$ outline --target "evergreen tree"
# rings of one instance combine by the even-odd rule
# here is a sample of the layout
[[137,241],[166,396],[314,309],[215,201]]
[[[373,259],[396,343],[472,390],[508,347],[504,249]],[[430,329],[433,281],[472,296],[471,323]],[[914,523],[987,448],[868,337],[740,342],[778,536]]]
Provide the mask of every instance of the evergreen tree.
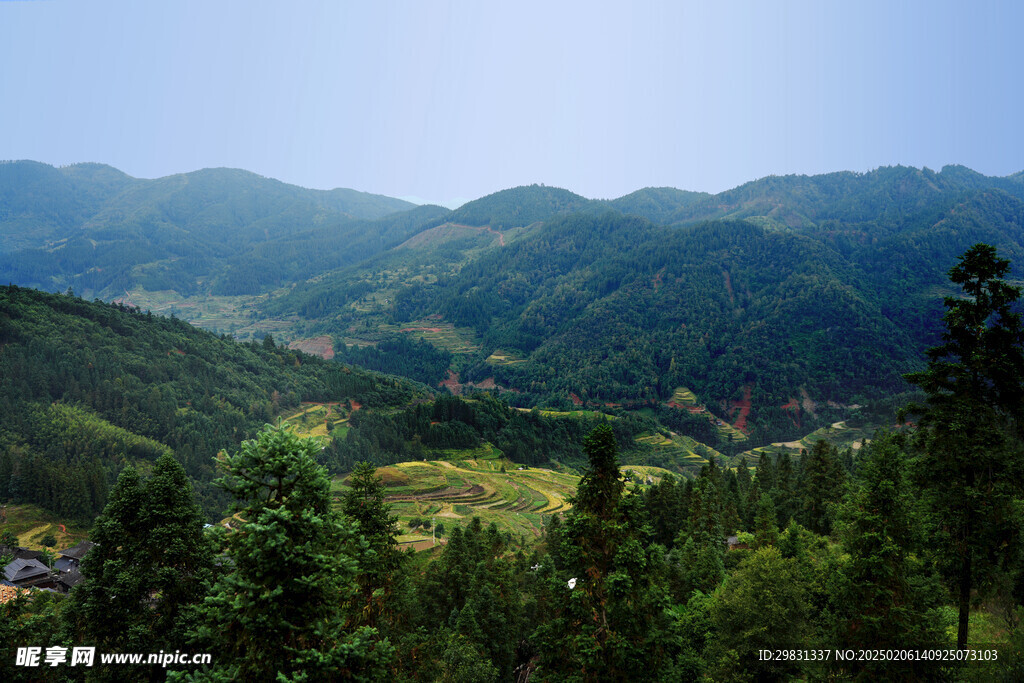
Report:
[[757,510],[754,521],[755,549],[777,544],[779,532],[776,521],[777,517],[772,499],[768,494],[764,492],[757,504]]
[[818,440],[811,449],[810,453],[806,454],[801,488],[802,508],[799,520],[805,527],[818,534],[827,535],[831,532],[834,507],[842,499],[845,474],[834,447],[823,440]]
[[197,643],[220,654],[213,666],[187,676],[194,680],[379,680],[393,650],[388,642],[379,640],[374,629],[364,626],[346,633],[343,605],[351,601],[361,555],[370,551],[351,523],[341,519],[331,508],[330,481],[315,459],[321,448],[316,440],[299,438],[284,425],[274,428],[268,425],[255,440],[244,441],[237,455],[219,454],[218,461],[225,474],[217,483],[238,500],[237,527],[227,538],[227,555],[233,570],[218,581],[201,609],[195,634]]
[[616,441],[611,427],[604,423],[593,430],[583,443],[591,464],[581,481],[573,509],[566,515],[560,547],[564,564],[560,572],[547,574],[546,591],[538,608],[549,615],[535,634],[541,657],[542,677],[588,681],[634,680],[646,677],[665,662],[666,652],[659,642],[667,619],[664,610],[666,598],[664,587],[657,583],[650,569],[653,562],[641,542],[648,534],[642,524],[642,498],[638,495],[623,496],[623,484],[618,473]]
[[931,512],[937,545],[943,552],[945,573],[956,588],[959,603],[958,648],[967,646],[971,594],[976,585],[1015,559],[1018,550],[1019,520],[1015,508],[1024,483],[1024,462],[1020,439],[1024,409],[1024,333],[1020,314],[1012,311],[1022,289],[1008,285],[1002,278],[1009,270],[1009,261],[998,257],[993,246],[978,244],[967,251],[949,273],[950,281],[963,287],[965,298],[945,298],[943,344],[928,351],[927,370],[906,376],[908,381],[921,387],[927,395],[926,406],[908,406],[908,412],[920,414],[916,443],[919,453],[914,476],[923,489],[923,497]]
[[[107,652],[138,652],[181,649],[185,644],[189,610],[202,599],[211,576],[212,558],[211,548],[203,533],[203,518],[183,468],[171,455],[166,454],[157,459],[151,479],[144,482],[130,465],[122,472],[103,512],[94,525],[91,538],[96,544],[82,561],[83,582],[72,591],[66,617],[69,637]],[[141,679],[163,675],[149,667],[142,667],[131,675]]]
[[764,547],[754,553],[715,592],[711,615],[718,637],[714,647],[712,680],[790,680],[799,676],[801,663],[793,660],[763,661],[756,655],[759,649],[791,648],[802,642],[808,628],[808,607],[804,583],[795,560],[783,558],[776,547]]
[[[894,436],[885,435],[874,440],[865,448],[858,467],[858,480],[848,499],[840,509],[841,539],[849,557],[832,577],[829,594],[834,622],[831,632],[836,641],[852,648],[924,648],[943,641],[942,620],[937,613],[940,599],[925,577],[918,575],[908,555],[914,544],[914,529],[911,514],[911,502],[906,487],[905,456]],[[845,673],[867,678],[918,680],[935,670],[929,662],[864,660],[849,662]]]
[[391,507],[384,502],[385,494],[383,482],[370,463],[360,462],[348,480],[349,490],[345,493],[342,505],[343,514],[355,524],[356,529],[368,543],[370,552],[362,555],[357,579],[360,589],[357,608],[354,612],[358,617],[358,623],[375,626],[379,615],[387,609],[389,593],[396,580],[396,574],[405,556],[398,550],[397,535],[397,517],[390,515]]

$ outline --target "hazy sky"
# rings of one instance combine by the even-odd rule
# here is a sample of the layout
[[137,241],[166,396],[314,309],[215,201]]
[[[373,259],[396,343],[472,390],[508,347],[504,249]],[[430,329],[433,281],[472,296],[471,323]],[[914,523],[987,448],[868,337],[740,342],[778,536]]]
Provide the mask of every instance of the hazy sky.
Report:
[[589,197],[610,198],[650,185],[716,192],[768,174],[862,171],[890,164],[938,167],[959,162],[991,176],[1024,170],[1021,30],[1024,25],[1024,2],[771,2],[491,2],[235,2],[93,2],[0,0],[0,159],[33,159],[55,164],[98,160],[143,178],[218,166],[242,168],[307,187],[340,187],[440,201],[476,197],[507,187],[535,182],[564,187]]

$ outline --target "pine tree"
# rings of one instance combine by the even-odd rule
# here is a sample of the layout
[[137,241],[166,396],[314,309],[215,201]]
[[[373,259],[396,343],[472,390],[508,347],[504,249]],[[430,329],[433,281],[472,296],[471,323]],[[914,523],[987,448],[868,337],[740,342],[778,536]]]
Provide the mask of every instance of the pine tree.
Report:
[[833,508],[842,498],[845,473],[839,461],[835,448],[823,440],[819,440],[812,446],[810,453],[806,454],[800,496],[802,500],[802,509],[799,518],[802,524],[811,531],[824,535],[831,533],[833,512]]
[[928,351],[928,366],[923,372],[906,375],[908,381],[921,387],[927,396],[926,406],[908,406],[907,412],[920,414],[916,445],[920,454],[913,472],[930,510],[938,547],[944,550],[946,575],[955,586],[959,601],[958,649],[967,647],[971,593],[979,581],[1014,560],[1019,548],[1019,521],[1015,506],[1024,486],[1024,463],[1020,438],[1024,423],[1024,337],[1020,314],[1011,310],[1022,290],[1003,281],[1010,263],[998,257],[994,247],[980,243],[967,251],[950,271],[950,281],[963,287],[965,298],[945,298],[943,344]]
[[[829,593],[834,622],[832,633],[836,640],[851,648],[925,648],[943,640],[942,620],[937,614],[940,598],[926,581],[919,580],[908,557],[915,535],[906,483],[905,455],[894,437],[884,434],[865,447],[860,460],[856,486],[840,509],[839,518],[843,545],[850,557],[832,577]],[[845,673],[867,678],[915,680],[935,671],[931,663],[863,660],[848,663]]]
[[356,580],[361,589],[356,597],[358,604],[353,612],[357,616],[357,625],[376,626],[378,617],[387,609],[390,590],[396,580],[396,574],[405,556],[399,551],[397,541],[398,529],[396,525],[398,518],[390,515],[391,507],[385,503],[385,493],[382,479],[376,475],[376,470],[370,463],[360,462],[348,480],[349,490],[344,496],[342,507],[344,515],[355,524],[356,530],[368,543],[370,552],[362,556],[365,561],[360,564]]
[[212,667],[187,676],[195,680],[243,680],[250,681],[295,680],[380,679],[393,650],[387,641],[379,641],[375,630],[365,626],[348,633],[344,629],[346,616],[341,606],[351,601],[360,556],[369,549],[350,522],[343,521],[331,508],[330,483],[323,468],[314,460],[321,447],[315,439],[301,439],[284,426],[264,428],[256,440],[244,441],[237,455],[219,454],[219,465],[226,474],[216,483],[235,497],[240,508],[234,518],[239,526],[227,538],[227,555],[234,570],[220,578],[201,609],[195,635],[197,643],[220,654]]
[[771,496],[764,492],[758,502],[754,522],[755,548],[763,548],[763,547],[777,544],[779,533],[775,508]]
[[[122,472],[103,512],[94,525],[90,539],[96,544],[82,561],[83,580],[71,594],[67,620],[71,638],[109,652],[173,651],[185,646],[189,609],[201,600],[211,575],[212,552],[203,532],[203,518],[183,468],[170,454],[164,454],[155,463],[152,477],[144,482],[130,465]],[[132,675],[140,679],[161,675],[143,667]]]
[[639,679],[660,667],[666,651],[657,645],[664,623],[665,589],[656,583],[649,570],[652,560],[640,541],[647,536],[642,523],[642,498],[638,495],[623,496],[623,484],[618,473],[617,446],[611,427],[606,424],[596,427],[583,443],[591,464],[580,483],[573,509],[567,514],[561,534],[562,569],[549,574],[540,608],[550,615],[534,634],[541,653],[542,677],[594,681]]

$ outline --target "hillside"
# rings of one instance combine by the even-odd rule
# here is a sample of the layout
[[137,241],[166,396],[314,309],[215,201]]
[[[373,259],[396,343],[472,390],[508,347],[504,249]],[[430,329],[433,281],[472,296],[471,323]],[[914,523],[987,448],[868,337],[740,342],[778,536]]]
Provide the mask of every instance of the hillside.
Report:
[[[781,442],[864,411],[881,419],[905,387],[900,375],[919,367],[922,350],[935,343],[942,296],[952,293],[944,276],[958,254],[977,241],[993,244],[1024,273],[1024,186],[1019,175],[994,179],[954,165],[938,171],[898,167],[858,173],[763,178],[715,195],[649,187],[614,200],[590,200],[563,189],[534,185],[496,192],[451,211],[429,205],[370,220],[352,217],[399,208],[383,200],[345,211],[352,194],[306,191],[238,171],[218,169],[151,181],[134,180],[108,167],[85,165],[60,169],[27,163],[5,165],[27,191],[4,194],[4,225],[36,225],[38,234],[59,235],[78,224],[90,237],[6,256],[8,278],[50,288],[67,284],[244,338],[259,339],[266,333],[321,354],[457,392],[494,389],[514,406],[645,410],[663,426],[734,455],[745,436],[747,448]],[[675,389],[686,386],[732,432],[733,445],[670,406]],[[117,246],[116,234],[129,235],[153,260],[142,263]],[[200,229],[231,238],[230,247],[200,240]],[[64,274],[45,285],[27,273],[51,271]]]
[[243,344],[202,331],[180,320],[155,316],[132,309],[14,287],[1,287],[0,296],[0,500],[38,504],[69,518],[88,520],[102,508],[108,490],[125,464],[132,462],[143,471],[160,455],[170,450],[187,470],[209,515],[220,514],[226,500],[208,484],[214,475],[213,457],[220,449],[233,448],[283,411],[306,401],[354,401],[370,407],[404,406],[427,392],[410,382],[381,376],[278,347],[270,338],[259,344]]
[[[611,202],[583,202],[577,196],[540,187],[520,188],[481,199],[462,220],[489,224],[477,233],[427,230],[399,249],[383,252],[346,275],[329,276],[266,304],[269,312],[301,311],[305,333],[331,334],[342,357],[380,370],[407,373],[428,384],[495,387],[516,405],[566,408],[573,403],[661,409],[677,386],[690,386],[713,411],[736,422],[738,405],[749,403],[741,431],[761,445],[797,438],[805,427],[816,428],[849,417],[855,404],[881,415],[892,403],[890,396],[907,390],[900,376],[918,366],[923,349],[935,343],[942,296],[952,293],[944,277],[957,255],[979,240],[994,245],[1020,269],[1024,259],[1024,209],[1019,178],[988,178],[959,166],[937,172],[896,167],[868,173],[762,179],[714,196],[650,188]],[[545,219],[514,229],[508,204],[515,199],[528,204],[518,215],[533,219],[532,211],[549,210]],[[401,341],[401,336],[426,340],[434,350]],[[628,216],[611,206],[655,219]]]
[[[70,288],[109,299],[138,284],[152,290],[173,289],[186,295],[206,287],[225,293],[257,293],[286,275],[289,282],[362,258],[405,238],[401,221],[372,232],[367,222],[415,208],[405,201],[343,189],[327,191],[308,190],[235,169],[209,169],[152,180],[135,179],[102,164],[86,164],[57,168],[34,162],[0,163],[0,281],[52,290]],[[238,262],[259,262],[261,250],[271,243],[282,259],[290,254],[317,254],[314,270],[304,269],[307,264],[296,264],[294,273],[286,262],[280,262],[268,277],[258,279],[239,271]],[[338,240],[354,241],[356,248],[346,252],[338,248]],[[389,235],[389,228],[399,230],[398,236]]]

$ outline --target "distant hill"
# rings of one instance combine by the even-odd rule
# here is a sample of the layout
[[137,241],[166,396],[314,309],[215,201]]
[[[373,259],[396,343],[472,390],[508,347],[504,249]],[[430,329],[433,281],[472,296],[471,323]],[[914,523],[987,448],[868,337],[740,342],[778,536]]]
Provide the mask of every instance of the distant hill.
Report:
[[609,206],[625,214],[640,216],[656,223],[663,223],[669,220],[672,215],[684,207],[691,206],[700,200],[709,197],[708,193],[690,192],[668,187],[659,188],[645,188],[608,202]]
[[[768,443],[848,415],[841,406],[870,404],[907,389],[900,376],[918,367],[924,349],[936,343],[943,296],[955,294],[945,275],[958,256],[978,240],[990,243],[1014,262],[1014,278],[1024,274],[1024,209],[1019,178],[988,178],[959,166],[937,172],[897,167],[861,174],[768,178],[713,196],[650,188],[610,202],[593,202],[554,188],[529,187],[489,196],[460,220],[488,224],[476,233],[440,227],[418,233],[409,243],[273,301],[279,312],[314,313],[314,329],[358,345],[376,344],[377,352],[348,352],[379,369],[415,373],[420,380],[438,382],[446,378],[437,369],[447,361],[462,383],[496,383],[518,405],[620,404],[637,408],[664,404],[679,386],[689,387],[719,414],[737,419],[739,406],[751,401],[745,427],[753,440]],[[397,341],[394,334],[415,335],[440,346],[441,357]],[[386,349],[400,350],[401,362],[388,362]],[[511,207],[518,200],[527,203],[517,214]],[[527,227],[506,227],[537,219]]]
[[141,313],[133,309],[15,287],[0,287],[0,468],[0,500],[35,503],[72,518],[90,518],[102,508],[106,491],[129,461],[144,469],[163,452],[172,451],[192,478],[208,512],[219,515],[226,501],[209,483],[214,476],[213,458],[221,448],[232,449],[282,412],[307,401],[353,401],[368,407],[403,406],[427,394],[422,386],[329,362],[275,345],[271,339],[245,345],[200,330],[179,320]]
[[[225,266],[245,259],[248,253],[285,240],[291,248],[318,255],[324,269],[353,262],[406,237],[404,233],[389,237],[385,228],[379,237],[368,233],[374,227],[366,222],[415,208],[402,200],[343,189],[327,191],[308,190],[236,169],[209,169],[152,180],[135,179],[107,166],[88,164],[57,168],[35,162],[0,163],[0,281],[53,290],[71,288],[108,299],[136,285],[192,293],[205,281],[215,290],[254,293],[279,283],[279,278],[245,279],[244,284],[229,281]],[[291,281],[316,274],[297,267],[293,273],[285,266],[281,276]]]
[[[215,169],[150,181],[133,179],[105,166],[83,165],[61,169],[21,161],[0,166],[0,226],[22,226],[16,237],[7,227],[6,255],[0,255],[0,280],[114,298],[133,285],[132,295],[173,288],[166,300],[197,311],[196,301],[270,292],[230,307],[237,327],[239,315],[294,338],[330,335],[340,358],[450,387],[494,386],[518,406],[620,405],[645,409],[665,404],[679,387],[687,387],[717,414],[735,421],[741,410],[752,441],[787,440],[797,431],[847,417],[844,406],[869,404],[906,389],[900,375],[917,367],[924,349],[936,342],[942,295],[955,294],[944,276],[960,254],[977,241],[989,242],[1014,263],[1014,278],[1024,274],[1024,174],[993,179],[958,165],[932,170],[890,166],[869,172],[763,178],[715,195],[649,187],[613,200],[591,200],[560,188],[532,185],[496,192],[452,211],[432,206],[410,207],[383,198],[361,197],[379,212],[406,209],[376,218],[348,192],[303,190],[241,171]],[[22,248],[30,239],[47,240],[43,248]],[[200,321],[216,329],[215,313]]]
[[497,229],[527,226],[538,221],[545,220],[555,215],[571,213],[599,207],[602,203],[582,197],[564,189],[539,185],[531,185],[504,190],[467,203],[451,213],[450,222],[477,226],[490,226]]

